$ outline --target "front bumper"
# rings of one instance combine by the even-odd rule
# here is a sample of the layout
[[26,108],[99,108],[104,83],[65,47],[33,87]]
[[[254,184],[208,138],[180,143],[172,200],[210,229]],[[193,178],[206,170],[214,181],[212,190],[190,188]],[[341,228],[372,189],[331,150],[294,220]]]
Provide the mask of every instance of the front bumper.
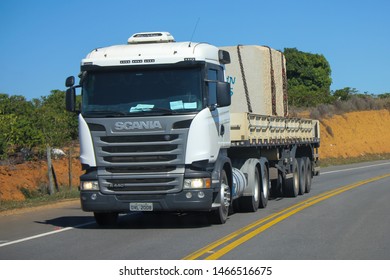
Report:
[[[168,194],[129,195],[107,195],[97,191],[81,191],[80,195],[82,210],[89,212],[119,212],[123,213],[130,212],[130,203],[136,202],[153,203],[153,211],[178,211],[182,212],[193,211],[209,211],[212,209],[212,205],[214,198],[214,194],[213,189],[196,189],[194,190],[184,190],[178,193]],[[204,196],[200,195],[199,198],[199,192],[203,192]]]

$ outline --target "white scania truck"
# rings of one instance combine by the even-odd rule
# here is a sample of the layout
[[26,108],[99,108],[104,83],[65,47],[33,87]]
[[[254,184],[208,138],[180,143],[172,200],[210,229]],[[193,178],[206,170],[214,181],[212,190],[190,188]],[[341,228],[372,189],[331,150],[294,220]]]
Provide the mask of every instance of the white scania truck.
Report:
[[[216,47],[206,43],[178,42],[167,32],[137,33],[128,39],[128,44],[95,49],[81,62],[80,83],[76,86],[74,77],[67,78],[66,110],[79,113],[80,160],[85,173],[80,178],[80,191],[82,210],[93,212],[98,225],[106,225],[115,223],[119,214],[134,211],[163,211],[184,212],[201,211],[207,213],[214,223],[225,223],[229,214],[235,211],[255,211],[266,206],[271,192],[281,195],[293,197],[310,191],[312,176],[318,174],[319,123],[315,120],[289,118],[287,104],[287,80],[283,54],[268,47],[254,46]],[[81,87],[82,104],[80,110],[76,108],[76,87]]]

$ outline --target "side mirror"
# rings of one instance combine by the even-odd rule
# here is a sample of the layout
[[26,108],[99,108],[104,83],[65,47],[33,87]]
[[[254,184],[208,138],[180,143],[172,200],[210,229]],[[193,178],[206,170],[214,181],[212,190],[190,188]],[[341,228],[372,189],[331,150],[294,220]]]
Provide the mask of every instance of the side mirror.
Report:
[[75,83],[75,79],[74,76],[70,76],[66,79],[65,86],[68,87],[73,87]]
[[218,107],[223,107],[230,106],[231,104],[231,98],[230,91],[231,93],[230,83],[226,82],[218,82],[217,85],[217,101]]
[[223,64],[230,64],[231,62],[231,60],[229,52],[228,52],[224,50],[219,50],[219,54],[218,52],[219,58],[219,62]]
[[70,112],[75,112],[76,102],[76,93],[75,88],[71,87],[67,89],[66,94],[66,110]]

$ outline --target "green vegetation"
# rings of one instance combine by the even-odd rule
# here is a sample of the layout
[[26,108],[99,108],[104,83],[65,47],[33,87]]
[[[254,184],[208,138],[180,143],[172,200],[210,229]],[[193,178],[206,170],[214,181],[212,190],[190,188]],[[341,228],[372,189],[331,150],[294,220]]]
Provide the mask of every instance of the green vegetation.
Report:
[[7,94],[0,94],[0,159],[6,159],[19,152],[23,151],[25,156],[38,156],[43,154],[47,146],[54,147],[60,147],[77,138],[77,120],[74,115],[65,111],[65,92],[57,90],[53,90],[50,95],[29,101],[25,97],[17,95],[11,96]]
[[328,103],[331,99],[330,86],[332,82],[331,75],[331,69],[330,65],[324,56],[319,54],[313,54],[300,51],[295,48],[285,48],[284,53],[287,62],[286,63],[288,81],[289,103],[291,105],[301,107],[309,107],[324,103]]
[[326,58],[321,54],[313,54],[300,51],[295,48],[285,48],[284,53],[286,60],[288,82],[289,104],[293,108],[311,108],[313,118],[320,118],[324,116],[330,116],[335,113],[344,113],[354,111],[371,110],[384,109],[382,108],[390,109],[390,93],[385,93],[377,95],[365,93],[361,93],[355,88],[347,87],[333,91],[329,90],[332,82],[331,75],[331,68]]

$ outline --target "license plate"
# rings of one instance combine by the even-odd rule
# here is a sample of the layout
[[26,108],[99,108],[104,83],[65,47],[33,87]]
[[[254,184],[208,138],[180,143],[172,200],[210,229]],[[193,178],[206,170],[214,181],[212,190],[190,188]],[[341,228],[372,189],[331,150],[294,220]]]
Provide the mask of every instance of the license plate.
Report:
[[130,203],[130,211],[153,211],[153,203]]

